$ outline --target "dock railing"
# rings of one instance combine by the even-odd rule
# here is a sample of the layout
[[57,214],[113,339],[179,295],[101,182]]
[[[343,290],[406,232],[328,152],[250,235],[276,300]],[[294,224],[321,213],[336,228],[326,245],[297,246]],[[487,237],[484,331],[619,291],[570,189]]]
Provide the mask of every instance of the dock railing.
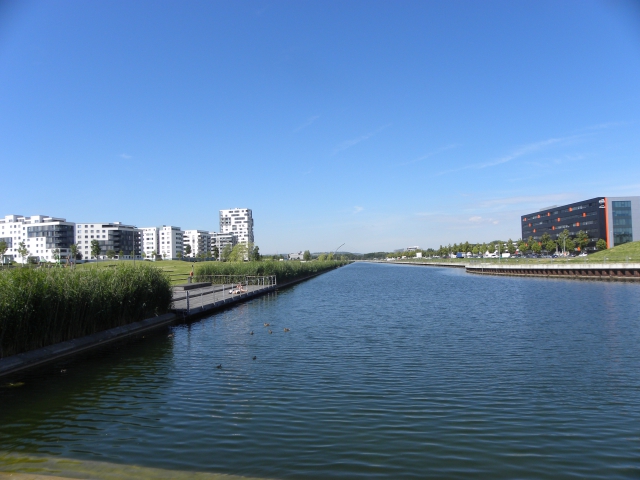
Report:
[[250,294],[254,294],[273,289],[278,283],[275,275],[260,276],[238,275],[200,275],[193,278],[195,283],[174,286],[173,305],[171,309],[189,314],[195,311],[202,311],[217,304],[227,303],[231,300],[245,297]]

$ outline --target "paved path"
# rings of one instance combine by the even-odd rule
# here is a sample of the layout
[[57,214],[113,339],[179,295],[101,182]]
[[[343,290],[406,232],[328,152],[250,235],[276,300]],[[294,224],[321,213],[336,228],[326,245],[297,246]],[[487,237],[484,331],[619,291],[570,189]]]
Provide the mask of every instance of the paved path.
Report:
[[215,285],[208,287],[186,291],[174,289],[172,310],[176,312],[183,312],[194,313],[208,310],[220,306],[231,303],[235,303],[275,289],[276,285],[264,286],[255,286],[251,285],[243,287],[248,292],[240,294],[234,294],[230,293],[231,288],[236,289],[230,284],[224,285],[224,291],[222,285]]

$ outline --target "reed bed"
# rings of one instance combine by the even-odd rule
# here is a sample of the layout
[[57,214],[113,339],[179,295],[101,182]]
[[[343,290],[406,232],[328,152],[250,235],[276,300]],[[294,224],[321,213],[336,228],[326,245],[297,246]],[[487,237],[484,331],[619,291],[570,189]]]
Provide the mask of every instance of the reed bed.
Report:
[[200,265],[195,267],[194,281],[211,281],[211,276],[215,275],[236,276],[262,276],[275,275],[279,283],[291,281],[303,277],[340,267],[350,262],[347,261],[317,261],[305,262],[289,261],[285,262],[271,261],[255,261],[251,262],[213,262]]
[[116,268],[74,270],[61,268],[43,269],[16,269],[0,271],[0,358],[91,334],[166,313],[172,303],[172,291],[169,277],[159,269],[144,265],[135,267],[124,265]]

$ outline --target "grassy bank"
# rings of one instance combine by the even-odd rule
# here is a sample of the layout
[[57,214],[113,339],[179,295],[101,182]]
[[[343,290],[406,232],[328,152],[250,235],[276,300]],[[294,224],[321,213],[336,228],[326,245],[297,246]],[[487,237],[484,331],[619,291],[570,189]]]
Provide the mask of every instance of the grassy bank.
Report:
[[606,258],[606,262],[624,262],[628,261],[633,262],[640,262],[640,241],[623,244],[607,250],[605,250],[591,254],[587,257],[590,261],[599,262],[603,262]]
[[172,298],[171,285],[168,275],[160,270],[146,265],[121,265],[116,268],[90,268],[73,270],[62,268],[40,269],[16,269],[0,271],[0,358],[87,335],[168,312]]
[[283,262],[273,261],[260,261],[258,262],[211,262],[198,264],[195,268],[195,281],[210,281],[209,276],[214,275],[237,276],[260,276],[275,275],[278,283],[282,283],[286,282],[317,273],[333,269],[349,263],[348,261],[313,261],[309,262],[287,261]]
[[[177,260],[159,260],[154,262],[148,261],[136,261],[135,266],[152,266],[168,274],[174,284],[185,283],[187,277],[191,270],[191,263]],[[98,263],[94,262],[77,265],[76,269],[100,269],[117,268],[118,266],[127,265],[131,266],[135,262],[128,260],[102,260]]]
[[632,262],[636,263],[640,262],[640,242],[630,242],[610,249],[592,253],[585,257],[575,257],[550,259],[546,258],[508,258],[496,259],[486,258],[450,259],[411,258],[399,260],[399,262],[412,263],[439,263],[462,264],[487,263],[504,264],[549,264],[566,263],[570,264],[581,263],[619,263]]

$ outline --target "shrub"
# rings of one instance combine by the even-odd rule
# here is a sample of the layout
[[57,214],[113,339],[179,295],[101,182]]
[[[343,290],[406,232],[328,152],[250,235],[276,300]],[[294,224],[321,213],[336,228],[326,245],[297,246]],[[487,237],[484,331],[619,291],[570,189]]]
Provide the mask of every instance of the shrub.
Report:
[[144,265],[138,266],[122,265],[117,268],[72,270],[60,268],[40,269],[13,269],[0,272],[0,358],[87,335],[168,312],[172,301],[172,291],[169,277],[159,269]]
[[195,272],[195,281],[211,281],[207,276],[215,275],[236,276],[262,276],[275,275],[278,282],[286,282],[317,273],[339,267],[347,263],[346,261],[316,261],[308,262],[288,261],[284,262],[276,261],[252,261],[250,262],[234,262],[230,263],[222,262],[209,263],[197,266]]

